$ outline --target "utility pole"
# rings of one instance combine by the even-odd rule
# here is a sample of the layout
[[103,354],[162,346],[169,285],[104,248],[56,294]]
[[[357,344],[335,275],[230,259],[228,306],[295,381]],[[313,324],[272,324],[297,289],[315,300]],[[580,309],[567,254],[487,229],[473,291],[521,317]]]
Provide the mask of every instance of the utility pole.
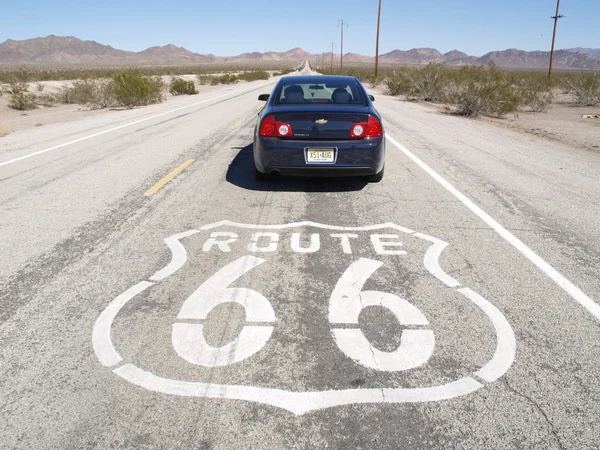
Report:
[[331,65],[330,70],[333,71],[333,64],[334,48],[334,44],[332,41],[331,46]]
[[554,55],[555,41],[557,26],[558,19],[565,17],[559,14],[560,0],[557,0],[556,12],[555,15],[551,17],[554,21],[554,25],[552,41],[551,50],[550,61],[549,65],[548,80],[550,82],[552,74],[552,70],[553,62]]
[[342,18],[338,20],[338,25],[341,29],[341,35],[340,54],[340,72],[343,68],[343,44],[344,24],[344,19]]
[[376,45],[375,67],[375,79],[377,79],[378,75],[378,70],[379,48],[379,44],[380,28],[381,8],[382,0],[379,0],[378,16],[377,21]]

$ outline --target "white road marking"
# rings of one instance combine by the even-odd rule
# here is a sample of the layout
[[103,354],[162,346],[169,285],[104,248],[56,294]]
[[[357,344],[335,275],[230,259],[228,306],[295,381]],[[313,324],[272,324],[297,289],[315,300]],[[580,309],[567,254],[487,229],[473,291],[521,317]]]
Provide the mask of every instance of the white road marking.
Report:
[[[141,119],[93,134],[45,149],[10,160],[0,163],[0,167],[8,165],[39,155],[55,150],[96,137],[115,131],[141,123],[150,120],[169,114],[203,104],[211,101],[216,100],[230,96],[243,94],[255,90],[262,88],[260,87],[253,87],[253,88],[236,92],[231,92],[218,96],[213,97],[181,107],[176,108],[148,117]],[[267,86],[272,83],[264,85]]]
[[359,237],[357,234],[351,234],[346,233],[342,234],[331,234],[331,237],[336,238],[340,238],[343,251],[346,254],[352,254],[352,251],[350,242],[350,238],[351,238],[355,239]]
[[[245,256],[234,261],[218,271],[201,285],[190,295],[181,308],[178,319],[184,319],[205,320],[210,312],[220,304],[232,302],[237,303],[244,307],[247,321],[254,322],[273,323],[275,319],[275,314],[270,302],[261,294],[248,288],[228,288],[228,286],[248,272],[266,261],[252,256]],[[270,338],[273,330],[273,326],[244,326],[238,336],[230,343],[218,348],[210,346],[204,338],[203,324],[174,323],[172,333],[172,345],[179,356],[190,363],[207,367],[213,367],[229,365],[243,360],[253,355],[262,349]]]
[[[407,301],[393,294],[376,291],[362,291],[364,284],[383,263],[365,258],[361,258],[350,265],[340,278],[331,295],[329,305],[329,320],[331,324],[358,325],[359,315],[364,308],[371,306],[379,306],[387,309],[394,314],[399,323],[403,325],[428,325],[428,321],[420,310]],[[368,341],[360,329],[332,328],[331,332],[337,345],[347,357],[366,367],[382,371],[398,371],[416,368],[426,363],[433,353],[435,342],[433,331],[429,330],[403,330],[399,347],[393,352],[384,352],[377,349]]]
[[415,233],[414,236],[424,239],[433,243],[434,244],[427,249],[424,259],[424,264],[427,270],[449,287],[455,287],[460,286],[460,282],[455,279],[442,270],[439,264],[439,258],[444,249],[447,247],[448,243],[446,242],[421,233]]
[[[238,237],[235,233],[227,232],[215,232],[210,235],[207,241],[203,245],[203,252],[209,252],[213,246],[217,246],[221,252],[231,252],[230,244],[236,241]],[[224,240],[220,240],[221,236],[222,237],[228,238]]]
[[[313,410],[359,403],[408,403],[441,401],[469,394],[483,387],[483,384],[471,377],[465,377],[441,385],[416,388],[380,388],[295,392],[279,389],[175,380],[159,377],[131,364],[125,364],[112,371],[117,375],[134,384],[156,392],[182,396],[246,400],[280,407],[299,415]],[[361,309],[372,304],[388,308],[398,319],[401,324],[428,325],[428,321],[416,307],[394,295],[375,291],[362,291],[363,285],[381,264],[377,261],[362,259],[344,274],[345,281],[337,283],[330,307],[332,324],[343,322],[345,327],[331,330],[343,330],[357,324]],[[257,292],[247,289],[226,287],[240,276],[265,261],[251,256],[247,256],[231,263],[236,267],[216,274],[204,283],[205,293],[194,300],[188,309],[182,307],[180,318],[201,320],[219,303],[233,301],[245,305],[248,321],[259,322],[267,320],[269,326],[276,320],[269,301]],[[497,334],[496,350],[491,360],[474,374],[482,380],[492,381],[503,375],[510,367],[515,358],[515,341],[513,331],[501,312],[486,300],[469,289],[464,288],[458,290],[485,314],[492,323]],[[111,326],[120,310],[135,296],[155,284],[144,281],[134,286],[113,300],[101,314],[95,325],[93,333],[93,347],[102,365],[113,366],[122,361],[111,341]],[[428,336],[422,335],[409,336],[400,346],[417,366],[422,359],[427,360],[429,351],[417,347],[433,347],[433,333]],[[208,355],[193,356],[196,362],[213,365],[235,363],[234,348],[216,349],[205,346]],[[347,231],[367,231],[391,228],[434,243],[436,239],[393,224],[377,225],[365,227],[333,227],[309,222],[310,226]],[[188,258],[172,241],[194,234],[196,229],[164,239],[173,253],[171,262],[161,272],[181,269],[180,258]],[[273,327],[256,326],[264,331],[264,336],[240,338],[244,355],[266,344]],[[291,225],[255,226],[224,221],[202,227],[201,230],[211,230],[222,225],[253,229],[285,229]],[[387,354],[382,352],[369,360],[358,360],[384,371],[390,362]],[[183,327],[175,333],[191,334],[194,339],[202,335],[202,327],[192,329]],[[181,339],[195,349],[183,350],[183,354],[197,352],[198,342],[193,339]],[[429,272],[443,282],[445,274],[437,261],[431,267],[439,268],[440,273]],[[439,244],[430,258],[438,258],[444,246]],[[404,330],[409,331],[431,331],[427,330]]]
[[493,357],[489,362],[474,374],[487,382],[495,381],[499,378],[508,370],[514,361],[516,349],[516,341],[514,332],[504,316],[500,312],[497,308],[475,292],[468,288],[462,288],[457,290],[469,299],[486,313],[494,326],[497,337],[497,347]]
[[315,233],[316,234],[311,234],[310,239],[310,245],[307,247],[302,247],[300,243],[300,239],[301,235],[300,233],[293,233],[291,237],[291,248],[294,252],[301,253],[312,253],[317,252],[320,248],[320,235]]
[[154,284],[147,281],[142,281],[129,289],[114,299],[102,312],[95,323],[92,335],[92,341],[94,350],[101,363],[105,366],[110,367],[122,361],[122,359],[112,344],[111,333],[112,324],[117,315],[127,302]]
[[600,305],[595,302],[580,289],[539,256],[536,253],[467,197],[415,155],[387,134],[386,135],[387,140],[393,144],[434,179],[495,231],[553,281],[577,302],[582,306],[598,320],[600,321]]
[[372,234],[371,237],[371,241],[377,253],[381,255],[405,255],[408,253],[403,250],[394,250],[386,249],[386,247],[400,247],[404,245],[398,241],[388,241],[388,239],[399,239],[399,235],[387,234]]
[[[279,240],[279,236],[277,233],[269,232],[257,232],[252,235],[250,244],[248,246],[248,251],[253,252],[264,252],[262,253],[271,252],[276,252]],[[259,246],[258,243],[261,237],[269,238],[269,243],[265,246]]]
[[199,230],[191,230],[186,232],[182,233],[166,238],[165,241],[172,254],[171,262],[165,267],[157,272],[149,278],[152,281],[161,281],[174,273],[182,267],[187,260],[187,253],[184,246],[181,244],[180,239],[193,235],[199,232]]
[[237,399],[275,406],[289,411],[297,415],[301,415],[314,410],[353,404],[378,403],[419,403],[446,400],[470,394],[484,386],[469,376],[450,383],[440,386],[417,388],[382,388],[337,390],[310,392],[293,392],[277,389],[271,389],[249,386],[232,385],[174,380],[163,378],[141,369],[131,364],[126,364],[112,371],[117,375],[137,386],[156,392],[180,396],[223,399]]

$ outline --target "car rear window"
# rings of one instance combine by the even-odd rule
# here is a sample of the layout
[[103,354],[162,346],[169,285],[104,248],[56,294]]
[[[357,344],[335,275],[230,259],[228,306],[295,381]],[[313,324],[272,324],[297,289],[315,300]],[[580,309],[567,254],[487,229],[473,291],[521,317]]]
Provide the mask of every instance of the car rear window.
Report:
[[320,103],[329,103],[339,105],[367,105],[366,100],[364,96],[363,91],[357,83],[338,82],[334,83],[328,82],[313,82],[309,83],[285,83],[281,85],[279,90],[276,94],[275,103],[277,105],[293,104],[298,105]]

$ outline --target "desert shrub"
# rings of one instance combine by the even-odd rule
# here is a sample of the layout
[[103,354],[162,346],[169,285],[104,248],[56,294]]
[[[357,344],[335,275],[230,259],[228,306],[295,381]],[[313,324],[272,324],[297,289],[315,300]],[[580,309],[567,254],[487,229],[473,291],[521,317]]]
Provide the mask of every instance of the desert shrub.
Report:
[[113,77],[112,84],[112,91],[117,103],[130,109],[134,107],[163,102],[163,97],[164,83],[161,78],[157,76],[153,77],[142,76],[134,71],[129,70],[118,73]]
[[173,78],[170,83],[169,92],[173,95],[193,95],[198,94],[194,81],[191,80],[187,81],[183,79],[179,78]]
[[488,66],[463,66],[455,75],[454,91],[449,94],[449,100],[456,105],[459,114],[469,117],[477,117],[481,115],[500,117],[513,112],[517,112],[522,103],[519,89],[514,85],[514,81],[506,72],[499,69],[492,63]]
[[574,104],[578,106],[594,106],[600,104],[600,73],[595,73],[581,74],[574,76],[567,77],[564,82],[566,89],[574,98]]
[[554,95],[545,77],[539,77],[531,76],[529,77],[525,77],[518,81],[520,98],[523,105],[530,107],[533,112],[546,112],[554,99]]
[[115,97],[114,92],[113,80],[98,80],[96,83],[95,99],[91,106],[93,108],[98,108],[100,109],[114,107],[119,105]]
[[410,81],[406,74],[406,69],[400,69],[398,70],[394,70],[391,74],[384,78],[383,82],[386,87],[388,94],[393,96],[402,95],[406,95],[410,90]]
[[269,73],[263,70],[259,70],[261,71],[255,71],[245,72],[239,75],[238,74],[238,79],[246,81],[267,80],[271,77],[270,76]]
[[59,99],[57,95],[50,93],[43,93],[35,96],[35,100],[33,101],[37,104],[35,105],[40,105],[46,107],[50,107],[55,106],[58,102],[59,104]]
[[215,85],[220,84],[234,84],[238,82],[238,78],[235,74],[227,73],[220,76],[215,77],[211,80],[211,84]]
[[64,87],[61,96],[61,102],[68,104],[76,104],[85,105],[93,103],[96,99],[97,81],[93,79],[87,78],[80,80],[74,81],[70,87]]
[[203,74],[198,74],[197,77],[198,81],[200,85],[205,85],[210,84],[211,80],[211,77],[207,75]]
[[8,106],[13,109],[18,110],[30,110],[36,108],[36,95],[30,92],[29,91],[27,82],[14,80],[9,83],[10,84],[6,90],[6,94],[8,94],[9,98]]
[[213,86],[224,84],[234,84],[238,82],[239,78],[234,74],[228,73],[220,75],[206,75],[200,74],[197,76],[198,80],[201,85],[209,84]]
[[449,71],[444,65],[437,63],[431,63],[426,66],[421,68],[406,70],[405,77],[409,80],[408,91],[408,95],[421,100],[435,102],[443,101],[447,96],[447,90],[449,78]]

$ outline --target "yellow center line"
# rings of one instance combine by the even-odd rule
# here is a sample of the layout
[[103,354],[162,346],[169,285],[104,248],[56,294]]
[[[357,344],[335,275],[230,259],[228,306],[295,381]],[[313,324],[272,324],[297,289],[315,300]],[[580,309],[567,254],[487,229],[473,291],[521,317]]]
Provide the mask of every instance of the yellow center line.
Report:
[[264,105],[260,105],[257,107],[257,111],[259,111],[263,109],[264,107]]
[[191,159],[186,161],[175,169],[170,173],[149,189],[144,193],[144,196],[151,196],[163,187],[186,168],[195,161]]
[[232,127],[229,128],[234,129],[241,125],[241,124],[247,119],[243,118],[239,120],[232,125],[230,126]]

